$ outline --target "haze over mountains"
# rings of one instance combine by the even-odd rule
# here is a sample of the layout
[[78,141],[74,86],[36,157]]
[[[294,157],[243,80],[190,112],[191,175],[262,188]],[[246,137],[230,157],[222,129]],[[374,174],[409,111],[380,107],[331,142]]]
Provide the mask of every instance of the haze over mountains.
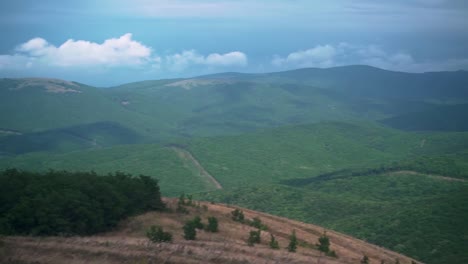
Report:
[[[468,214],[468,71],[414,73],[394,72],[367,66],[346,66],[325,69],[310,68],[264,74],[224,73],[188,78],[136,82],[108,88],[98,88],[75,82],[47,78],[0,79],[0,168],[17,168],[37,171],[56,170],[93,170],[103,174],[117,171],[154,176],[159,180],[163,194],[170,197],[190,192],[200,199],[234,204],[332,228],[391,249],[428,263],[468,263],[466,249],[468,232],[465,222]],[[213,177],[221,186],[217,186],[207,176]]]

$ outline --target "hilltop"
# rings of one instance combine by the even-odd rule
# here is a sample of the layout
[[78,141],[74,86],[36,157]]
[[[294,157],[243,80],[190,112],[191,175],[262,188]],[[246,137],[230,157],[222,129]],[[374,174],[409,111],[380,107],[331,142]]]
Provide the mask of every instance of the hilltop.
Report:
[[[3,263],[92,263],[251,263],[358,263],[366,254],[372,262],[394,263],[397,259],[403,264],[410,263],[415,260],[402,255],[348,236],[317,226],[238,207],[206,202],[194,202],[195,206],[187,206],[188,214],[175,212],[178,200],[165,198],[169,210],[165,212],[150,212],[130,218],[120,223],[116,230],[88,237],[47,237],[43,238],[21,237],[6,237],[1,239],[3,244],[0,257],[7,261]],[[192,219],[196,215],[200,216],[205,223],[208,216],[217,217],[219,225],[219,233],[212,233],[198,230],[196,240],[188,241],[183,238],[182,227],[185,221]],[[253,247],[248,246],[246,242],[249,232],[256,229],[248,225],[231,220],[231,212],[235,209],[242,210],[246,219],[259,218],[263,224],[267,226],[269,230],[261,232],[261,244],[257,244]],[[151,225],[157,225],[162,227],[173,234],[173,243],[151,244],[144,235]],[[324,256],[314,246],[325,230],[331,244],[330,248],[336,252],[338,258]],[[299,244],[297,253],[289,253],[286,249],[292,229],[296,231]],[[274,234],[280,245],[280,250],[269,249],[270,234]]]

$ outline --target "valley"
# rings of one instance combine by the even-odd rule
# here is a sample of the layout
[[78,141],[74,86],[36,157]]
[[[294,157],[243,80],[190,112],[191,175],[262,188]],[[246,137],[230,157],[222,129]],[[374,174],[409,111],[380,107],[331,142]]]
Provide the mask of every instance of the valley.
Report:
[[[136,82],[109,88],[97,88],[79,83],[50,79],[0,79],[0,167],[40,172],[55,171],[92,171],[104,175],[118,171],[135,175],[147,175],[157,179],[164,197],[177,197],[184,193],[200,200],[221,218],[226,217],[226,208],[242,205],[244,211],[270,219],[289,221],[271,214],[303,222],[287,222],[307,234],[304,224],[314,231],[311,240],[316,240],[318,227],[310,227],[315,224],[356,238],[400,253],[426,263],[468,263],[466,251],[468,230],[465,223],[468,218],[468,133],[466,116],[468,101],[468,73],[463,71],[423,73],[419,74],[388,71],[367,66],[347,66],[326,69],[310,68],[283,72],[259,74],[224,73],[198,77]],[[127,230],[141,219],[157,222],[159,218],[174,222],[173,215],[150,214],[134,217],[114,232],[87,239],[50,238],[41,246],[34,238],[14,237],[4,239],[10,248],[16,247],[26,255],[35,248],[51,252],[63,242],[81,259],[100,254],[92,251],[88,244],[96,246],[110,258],[133,259],[134,255],[150,258],[157,257],[149,251],[164,249],[175,253],[164,256],[180,262],[187,261],[188,249],[200,260],[207,250],[191,243],[159,246],[142,245],[142,226],[136,231]],[[302,264],[308,258],[317,259],[316,253],[293,256],[242,249],[248,262],[256,262],[259,253],[265,261],[288,260]],[[217,252],[226,252],[236,264],[242,262],[234,246],[234,252],[211,236],[204,244],[216,244]],[[355,263],[362,255],[357,247],[353,252],[338,252],[345,257],[322,263]],[[117,251],[118,247],[131,248],[128,254]],[[386,262],[393,263],[395,257],[385,257]],[[116,242],[124,236],[126,242]],[[107,247],[103,239],[110,240]],[[283,240],[286,235],[277,233]]]

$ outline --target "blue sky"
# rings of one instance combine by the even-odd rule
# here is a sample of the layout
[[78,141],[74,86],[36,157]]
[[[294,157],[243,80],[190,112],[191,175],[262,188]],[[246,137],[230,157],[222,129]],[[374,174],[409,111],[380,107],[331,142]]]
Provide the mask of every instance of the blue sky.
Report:
[[208,0],[83,0],[79,1],[47,0],[16,0],[0,2],[0,77],[26,77],[33,76],[59,78],[95,85],[106,86],[141,80],[181,77],[228,71],[249,72],[269,72],[305,67],[329,67],[356,64],[366,64],[390,70],[417,72],[468,69],[468,1],[464,0],[290,0],[286,1]]

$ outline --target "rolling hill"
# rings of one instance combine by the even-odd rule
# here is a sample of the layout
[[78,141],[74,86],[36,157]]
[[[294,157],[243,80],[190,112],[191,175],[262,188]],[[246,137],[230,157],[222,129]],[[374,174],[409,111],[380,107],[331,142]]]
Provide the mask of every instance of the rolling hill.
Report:
[[[139,137],[140,142],[159,142],[181,137],[208,136],[236,134],[285,125],[317,123],[323,121],[339,121],[356,122],[380,120],[396,128],[411,129],[407,124],[415,120],[419,130],[466,131],[466,121],[461,113],[454,119],[454,112],[463,110],[462,105],[468,102],[468,73],[463,71],[416,74],[387,71],[366,66],[349,66],[326,69],[309,68],[285,72],[262,74],[238,74],[232,73],[203,76],[194,78],[137,82],[109,88],[96,88],[78,83],[52,79],[29,78],[25,79],[0,79],[0,111],[7,114],[0,115],[0,137],[9,136],[3,141],[22,141],[17,134],[22,134],[27,138],[36,138],[37,134],[27,135],[31,133],[41,133],[41,142],[48,142],[39,148],[33,147],[30,151],[56,151],[57,141],[62,141],[69,148],[57,148],[61,150],[71,150],[94,147],[86,142],[77,143],[75,139],[56,131],[75,127],[92,126],[101,123],[114,123],[117,131],[108,130],[112,144],[132,143],[134,139],[121,136],[122,128]],[[102,136],[92,136],[93,131],[84,130],[78,136],[92,141],[102,139]],[[438,113],[437,120],[452,120],[451,125],[443,122],[438,125],[429,124],[426,120],[430,120],[434,112]],[[10,153],[4,146],[0,151]],[[106,138],[102,144],[106,146]]]
[[[467,217],[468,139],[466,109],[468,102],[468,73],[463,71],[418,74],[387,71],[367,66],[349,66],[326,69],[309,68],[285,72],[261,74],[224,73],[184,79],[146,81],[105,88],[97,88],[78,83],[52,79],[0,79],[0,168],[17,168],[38,171],[56,170],[85,171],[94,170],[102,175],[119,171],[158,177],[164,195],[174,197],[186,192],[200,199],[238,205],[334,229],[411,256],[427,263],[452,263],[468,261],[465,221]],[[11,246],[25,243],[24,250],[35,242],[26,238],[7,238]],[[125,258],[136,253],[123,256],[111,247],[111,257]],[[79,246],[86,248],[82,240],[63,240]],[[58,241],[51,238],[50,250],[56,249]],[[103,250],[100,238],[92,243]],[[147,250],[136,246],[138,253]],[[187,258],[174,252],[181,260]],[[178,246],[168,246],[169,252]]]

